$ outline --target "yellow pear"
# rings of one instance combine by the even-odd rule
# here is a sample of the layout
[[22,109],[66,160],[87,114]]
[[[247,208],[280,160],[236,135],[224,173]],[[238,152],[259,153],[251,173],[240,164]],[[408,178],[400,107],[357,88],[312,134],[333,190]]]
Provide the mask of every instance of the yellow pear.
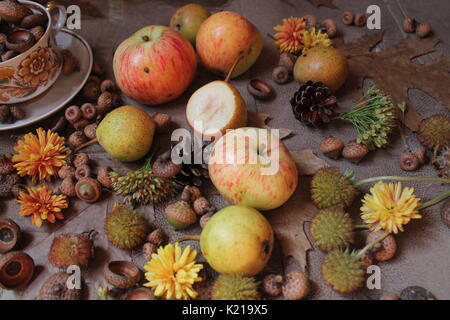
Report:
[[155,131],[155,123],[151,117],[143,110],[134,106],[122,106],[112,111],[102,120],[97,129],[96,134],[99,144],[113,157],[124,162],[132,162],[140,159],[147,154],[151,147]]

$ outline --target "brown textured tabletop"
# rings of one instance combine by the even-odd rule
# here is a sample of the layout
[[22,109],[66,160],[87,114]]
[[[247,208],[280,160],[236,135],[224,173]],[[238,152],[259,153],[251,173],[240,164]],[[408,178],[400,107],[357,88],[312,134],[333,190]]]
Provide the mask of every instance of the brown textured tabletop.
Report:
[[[320,143],[325,136],[335,133],[347,141],[355,134],[349,125],[334,124],[322,129],[310,129],[298,123],[293,116],[289,102],[298,85],[294,82],[286,85],[274,85],[271,79],[271,71],[278,58],[277,49],[266,34],[273,33],[273,26],[279,24],[282,18],[310,13],[316,15],[320,21],[331,17],[338,21],[338,28],[347,42],[372,31],[362,28],[344,26],[339,19],[342,11],[364,12],[369,5],[376,4],[381,7],[381,26],[385,32],[384,39],[375,50],[389,47],[407,36],[401,29],[401,22],[406,15],[433,24],[434,36],[441,40],[435,52],[418,59],[417,63],[424,63],[445,54],[450,55],[450,2],[439,0],[333,0],[339,9],[335,10],[324,7],[316,8],[305,0],[198,0],[213,12],[224,10],[236,11],[252,21],[264,36],[264,50],[256,64],[244,75],[232,81],[245,99],[249,110],[267,113],[272,115],[271,126],[277,128],[291,128],[296,134],[284,141],[290,150],[311,149],[317,151]],[[308,273],[313,283],[312,299],[377,299],[385,291],[399,292],[405,287],[415,285],[427,288],[439,299],[450,299],[450,230],[440,222],[439,205],[425,211],[423,219],[411,222],[403,233],[397,237],[399,251],[392,261],[380,263],[382,273],[381,290],[361,290],[354,294],[345,296],[336,293],[323,283],[320,273],[320,265],[324,254],[316,248],[308,253]],[[116,199],[110,194],[105,194],[100,202],[90,205],[77,201],[71,201],[70,207],[65,213],[65,220],[38,229],[33,226],[30,218],[18,216],[18,206],[13,199],[0,202],[0,219],[9,218],[14,219],[26,233],[21,248],[33,257],[37,266],[36,274],[28,287],[20,291],[0,291],[0,299],[34,299],[41,285],[47,276],[58,271],[48,264],[47,255],[50,244],[55,235],[65,232],[79,233],[93,229],[100,231],[95,240],[95,258],[89,268],[82,273],[87,287],[85,298],[96,299],[95,284],[99,281],[103,281],[102,268],[107,261],[121,259],[133,260],[141,267],[144,262],[139,251],[124,251],[110,246],[102,231],[104,217]],[[62,1],[66,3],[82,4],[82,27],[78,32],[90,43],[98,60],[112,73],[111,64],[114,48],[132,33],[144,26],[154,24],[167,25],[173,11],[187,1],[131,0],[93,0],[89,1]],[[398,156],[409,148],[414,148],[418,143],[413,132],[405,130],[405,143],[398,135],[394,135],[392,143],[387,150],[373,153],[357,166],[343,160],[337,161],[327,160],[331,165],[354,170],[357,176],[361,178],[382,175],[396,175],[405,174],[398,166]],[[180,127],[187,127],[184,110],[188,98],[198,87],[216,78],[200,67],[196,79],[184,95],[172,103],[155,107],[141,106],[150,113],[157,111],[169,113]],[[176,233],[166,223],[161,206],[139,208],[154,227],[161,227],[174,240],[182,235],[200,233],[198,226]],[[408,95],[420,114],[427,116],[437,113],[448,113],[447,109],[424,92],[414,89]],[[277,97],[267,102],[256,101],[247,92],[246,85],[251,78],[259,78],[273,84]],[[134,168],[138,165],[125,165],[112,159],[98,146],[91,146],[86,150],[96,163],[110,166],[123,172],[127,168]],[[0,133],[0,153],[11,152],[14,142],[11,136],[26,133],[40,126],[49,127],[54,118],[20,130]],[[444,191],[444,187],[435,183],[407,183],[416,188],[416,195],[427,200]],[[228,205],[210,185],[203,190],[218,208]],[[437,173],[427,164],[416,172],[407,174],[411,176],[433,176]],[[169,136],[158,137],[154,147],[167,144]],[[339,101],[341,110],[351,107],[351,101]],[[286,265],[287,270],[296,267],[296,262],[291,258]],[[278,268],[277,260],[280,255],[276,250],[272,268]],[[359,202],[352,207],[352,214],[358,215]],[[128,104],[139,105],[126,98]]]

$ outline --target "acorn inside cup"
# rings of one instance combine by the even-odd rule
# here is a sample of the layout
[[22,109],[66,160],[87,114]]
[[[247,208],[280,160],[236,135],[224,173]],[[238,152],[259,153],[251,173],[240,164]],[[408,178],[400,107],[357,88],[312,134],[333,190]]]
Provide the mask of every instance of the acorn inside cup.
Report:
[[51,87],[60,74],[62,66],[62,56],[55,40],[55,34],[64,26],[66,19],[66,12],[64,7],[51,2],[45,7],[36,2],[30,1],[4,0],[0,2],[0,67],[2,71],[0,75],[3,84],[0,90],[0,95],[4,104],[13,104],[22,102],[32,99]]

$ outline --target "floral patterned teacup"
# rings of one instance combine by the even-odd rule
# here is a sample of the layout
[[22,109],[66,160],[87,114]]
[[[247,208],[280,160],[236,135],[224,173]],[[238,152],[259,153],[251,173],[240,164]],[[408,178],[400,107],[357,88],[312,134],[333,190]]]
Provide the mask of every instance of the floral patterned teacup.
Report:
[[[17,56],[0,64],[0,103],[7,104],[11,104],[23,102],[31,99],[41,94],[53,85],[60,73],[62,68],[62,58],[61,53],[55,41],[55,34],[64,26],[66,19],[66,11],[64,7],[50,2],[46,8],[38,3],[31,1],[18,1],[27,6],[35,12],[42,13],[48,17],[48,21],[46,30],[44,34],[31,48]],[[55,21],[50,13],[56,8],[59,12]]]

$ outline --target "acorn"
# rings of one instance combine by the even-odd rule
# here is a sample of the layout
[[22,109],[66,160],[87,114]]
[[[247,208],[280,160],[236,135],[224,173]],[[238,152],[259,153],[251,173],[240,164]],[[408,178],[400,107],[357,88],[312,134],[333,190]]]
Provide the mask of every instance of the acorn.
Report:
[[22,233],[20,228],[13,220],[9,219],[2,219],[0,222],[0,254],[4,254],[10,251],[17,249],[20,244],[22,237]]
[[26,51],[32,47],[35,43],[35,39],[33,34],[29,31],[27,30],[21,29],[13,32],[8,35],[6,39],[6,47],[10,50],[12,50],[16,52],[22,53]]
[[96,138],[96,132],[98,125],[95,123],[94,123],[87,125],[83,130],[83,132],[87,138],[91,140]]
[[168,132],[170,128],[171,124],[171,117],[170,115],[156,112],[152,116],[152,117],[156,124],[156,133],[159,134],[163,134]]
[[113,261],[105,265],[104,271],[104,277],[109,283],[115,287],[122,289],[127,289],[132,287],[136,285],[140,281],[141,277],[141,273],[137,266],[131,262],[127,261]]
[[313,27],[317,25],[318,21],[316,17],[314,15],[310,14],[307,14],[302,17],[302,18],[307,21],[306,22],[307,26],[311,26]]
[[196,222],[196,215],[187,201],[180,201],[166,207],[165,210],[167,221],[176,229],[183,229],[188,227]]
[[101,187],[99,182],[98,181],[91,178],[83,178],[78,181],[75,186],[76,194],[79,199],[88,203],[92,203],[97,201],[100,198],[101,194]]
[[[372,247],[371,251],[375,260],[380,261],[387,261],[393,258],[397,250],[397,245],[395,239],[393,235],[389,234],[387,237]],[[366,244],[368,244],[380,237],[385,231],[378,231],[369,233],[366,239]]]
[[76,195],[75,185],[73,181],[73,177],[71,176],[67,176],[69,177],[64,178],[59,188],[62,194],[63,194],[69,197],[75,197]]
[[211,219],[212,215],[208,214],[204,214],[200,219],[199,222],[201,228],[204,229],[206,225],[209,221]]
[[4,155],[0,156],[0,175],[5,175],[13,173],[15,169],[14,166],[13,162],[9,158]]
[[403,30],[407,33],[411,33],[415,32],[417,24],[416,20],[415,19],[410,17],[406,17],[403,21]]
[[37,26],[45,26],[47,22],[47,16],[46,16],[42,14],[36,14],[38,13],[34,14],[31,14],[23,18],[20,23],[20,27],[25,29],[29,29],[33,28]]
[[423,146],[419,146],[412,152],[415,154],[419,161],[420,165],[424,165],[427,161],[427,151],[425,147]]
[[10,112],[12,117],[17,120],[21,120],[25,118],[26,116],[26,115],[22,108],[18,106],[14,105],[11,105],[10,108]]
[[81,131],[75,131],[69,136],[68,140],[69,144],[75,148],[79,147],[87,141],[87,139],[83,132]]
[[96,101],[99,97],[101,93],[100,88],[98,84],[92,81],[86,83],[83,89],[83,94],[86,99],[92,101]]
[[277,296],[281,294],[282,290],[283,277],[280,275],[273,274],[269,274],[264,277],[263,282],[263,289],[266,294],[273,297]]
[[342,151],[344,147],[344,143],[339,139],[333,136],[327,136],[322,142],[320,147],[320,151],[326,156],[332,159],[337,160],[341,155]]
[[41,26],[37,26],[32,28],[31,27],[30,31],[33,35],[34,36],[36,41],[38,41],[42,38],[45,33],[45,29]]
[[283,66],[287,68],[289,72],[293,72],[294,66],[296,62],[297,58],[293,54],[286,52],[284,52],[280,54],[280,55],[278,63],[279,66]]
[[310,290],[310,282],[306,275],[302,271],[295,270],[288,273],[284,282],[282,286],[282,290],[283,296],[286,300],[299,300],[305,298],[308,294]]
[[163,178],[168,179],[173,177],[178,174],[181,170],[182,168],[182,164],[176,164],[172,162],[171,157],[171,150],[169,150],[157,157],[157,158],[153,164],[152,168],[154,175],[158,178]]
[[356,13],[354,19],[354,23],[355,25],[360,27],[365,26],[367,19],[366,14],[362,13]]
[[82,119],[83,115],[81,110],[78,106],[74,105],[72,105],[65,110],[65,117],[69,123],[73,124]]
[[112,93],[107,91],[105,91],[98,96],[97,103],[97,112],[101,115],[103,115],[109,112],[113,107],[113,103],[114,97]]
[[420,38],[424,38],[426,37],[430,34],[432,29],[431,24],[427,23],[421,23],[416,27],[416,31],[415,29],[417,36],[419,36]]
[[408,152],[401,155],[399,161],[400,168],[405,171],[416,171],[420,166],[420,162],[418,158],[415,153],[410,152]]
[[86,119],[90,120],[95,118],[97,114],[97,110],[95,106],[91,103],[86,103],[81,106],[82,117],[85,119]]
[[151,243],[159,247],[160,246],[162,245],[165,239],[165,237],[161,229],[156,229],[147,235],[146,240],[146,241]]
[[329,38],[333,38],[337,36],[338,33],[337,28],[336,22],[332,19],[327,19],[322,22],[322,26],[326,29],[326,32]]
[[1,105],[0,108],[0,123],[7,123],[9,121],[11,113],[10,112],[10,107],[7,105]]
[[195,186],[193,186],[187,185],[189,186],[185,186],[183,190],[181,195],[181,199],[190,203],[192,203],[197,199],[201,197],[201,192],[199,188]]
[[266,100],[272,97],[274,93],[274,90],[265,82],[261,80],[257,79],[253,79],[248,82],[247,87],[248,92],[255,98],[261,100]]
[[76,153],[72,162],[75,167],[76,168],[83,165],[89,165],[89,160],[90,160],[88,155],[87,154],[82,152],[77,152],[79,153]]
[[77,180],[81,180],[81,179],[90,177],[91,175],[91,169],[88,165],[84,164],[77,167],[75,171],[75,177]]
[[17,56],[18,54],[19,56],[19,52],[17,52],[13,50],[10,50],[6,52],[1,55],[2,62],[4,62],[9,60]]
[[81,119],[73,124],[74,129],[78,131],[84,131],[84,129],[86,126],[90,124],[89,120],[85,119]]
[[276,83],[280,84],[284,84],[290,81],[291,77],[289,70],[286,66],[281,65],[274,67],[272,74],[272,78]]
[[97,168],[97,179],[103,187],[110,189],[112,189],[112,182],[109,173],[111,170],[111,168],[107,166],[102,166]]
[[143,249],[143,255],[146,261],[152,260],[151,259],[152,254],[157,252],[158,247],[154,244],[150,242],[148,242],[144,244]]
[[350,161],[356,164],[358,163],[368,154],[369,150],[367,146],[363,144],[360,144],[355,141],[350,141],[344,148],[342,153],[344,157],[345,158]]
[[67,284],[71,275],[65,272],[59,272],[52,275],[45,281],[41,287],[38,295],[37,300],[81,300],[82,291],[81,289],[73,288],[73,289],[68,287]]
[[201,216],[207,213],[213,213],[214,209],[211,205],[209,201],[204,197],[199,197],[194,201],[192,205],[193,209],[196,214]]
[[342,15],[342,22],[347,25],[352,25],[354,22],[354,16],[352,12],[350,11],[345,11]]
[[100,87],[101,92],[106,92],[104,91],[111,92],[115,92],[117,88],[116,89],[116,84],[111,80],[108,79],[101,82]]

